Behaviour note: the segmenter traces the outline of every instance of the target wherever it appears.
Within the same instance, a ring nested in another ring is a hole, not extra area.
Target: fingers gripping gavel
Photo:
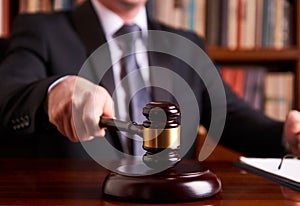
[[[99,126],[102,128],[106,128],[110,130],[125,131],[132,134],[137,134],[143,138],[143,147],[146,151],[145,155],[143,156],[143,160],[148,166],[153,167],[160,164],[172,166],[179,162],[181,158],[178,152],[180,145],[180,111],[178,105],[167,102],[150,102],[144,107],[142,112],[146,119],[141,126],[133,122],[126,122],[114,119],[102,117],[99,122]]]

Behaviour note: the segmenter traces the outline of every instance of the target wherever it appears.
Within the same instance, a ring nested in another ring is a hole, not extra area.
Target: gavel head
[[[180,145],[180,110],[178,105],[172,103],[166,102],[149,102],[143,109],[143,115],[148,119],[143,122],[143,148],[147,151],[143,158],[144,163],[150,167],[155,167],[160,165],[169,166],[173,166],[181,160],[180,156],[178,152]]]

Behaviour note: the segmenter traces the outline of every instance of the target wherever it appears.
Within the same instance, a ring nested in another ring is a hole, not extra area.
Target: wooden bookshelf
[[[190,23],[183,22],[183,24],[180,28],[186,29],[187,25],[191,25],[191,18],[194,25],[188,28],[199,34],[202,34],[206,41],[208,54],[213,61],[221,67],[243,68],[265,68],[268,73],[285,73],[293,74],[292,86],[293,92],[293,108],[300,110],[300,0],[199,0],[179,1],[173,0],[168,1],[150,0],[151,6],[157,8],[156,13],[158,20],[177,28],[178,24],[173,17],[168,20],[167,16],[176,10],[176,15],[181,15],[185,19],[187,14],[190,18]],[[197,30],[197,22],[199,18],[203,18],[199,25],[204,26],[201,30]],[[283,84],[282,90],[286,89],[286,85]],[[181,7],[181,12],[178,12],[178,7]],[[172,6],[171,1],[176,4]]]
[[[244,49],[232,50],[225,47],[210,47],[210,46],[206,49],[208,49],[208,53],[211,58],[218,63],[224,64],[225,63],[254,63],[277,62],[284,62],[297,61],[299,58],[299,49],[296,47],[287,48],[278,50],[278,49],[267,48],[255,49]]]
[[[284,65],[292,65],[295,79],[294,82],[294,108],[300,110],[300,46],[300,0],[293,0],[294,8],[292,15],[294,19],[294,40],[294,44],[286,48],[279,49],[266,47],[267,48],[243,49],[232,49],[224,47],[208,46],[207,50],[210,57],[217,63],[221,65],[234,64],[234,65],[241,64],[251,64],[262,65],[266,64],[271,65],[283,65],[282,70],[285,70]],[[269,68],[272,69],[272,67]]]

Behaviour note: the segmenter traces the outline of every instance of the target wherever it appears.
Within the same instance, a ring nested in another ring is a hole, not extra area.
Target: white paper
[[[281,159],[277,158],[252,158],[240,157],[240,161],[243,163],[251,166],[269,173],[294,181],[298,183],[300,183],[300,160],[294,159],[284,159],[280,170],[279,171],[278,167],[281,161]]]

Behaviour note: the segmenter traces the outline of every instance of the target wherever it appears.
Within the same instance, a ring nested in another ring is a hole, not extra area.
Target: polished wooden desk
[[[0,159],[0,205],[100,205],[129,205],[127,204],[139,205],[139,203],[129,203],[106,199],[101,195],[101,187],[107,171],[93,161],[79,160],[67,160],[41,159],[37,160],[27,159]],[[211,198],[192,202],[178,203],[178,205],[186,204],[187,205],[271,205],[300,205],[300,193],[291,190],[276,183],[266,179],[244,171],[236,167],[229,161],[210,161],[202,163],[220,177],[223,185],[221,193]]]

